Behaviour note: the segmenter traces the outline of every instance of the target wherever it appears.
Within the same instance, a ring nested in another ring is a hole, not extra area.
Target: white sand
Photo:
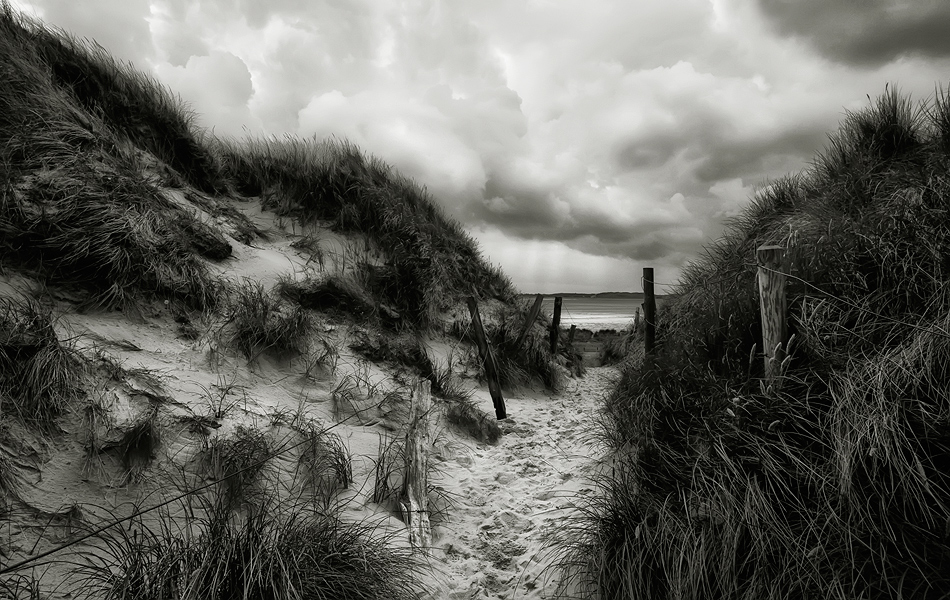
[[[444,578],[441,597],[455,599],[484,598],[527,599],[552,597],[557,585],[557,573],[550,568],[556,552],[548,544],[551,535],[562,532],[567,520],[577,515],[575,505],[580,497],[592,491],[588,477],[593,467],[590,444],[598,401],[608,389],[617,372],[608,366],[589,370],[585,378],[568,380],[563,391],[555,396],[539,390],[506,397],[509,419],[501,423],[505,435],[496,446],[472,443],[462,452],[436,458],[436,464],[443,473],[439,483],[454,499],[447,518],[436,530],[433,558],[440,562]],[[478,395],[486,407],[492,406],[487,393]]]

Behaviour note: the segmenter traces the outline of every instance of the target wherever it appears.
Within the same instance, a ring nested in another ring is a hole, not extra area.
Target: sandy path
[[[497,445],[471,444],[466,452],[456,452],[453,457],[436,456],[435,466],[443,472],[438,484],[452,496],[453,502],[447,519],[436,528],[432,560],[443,563],[440,589],[433,597],[455,600],[480,598],[529,599],[552,598],[557,585],[555,574],[548,568],[555,557],[544,540],[576,512],[577,497],[591,492],[589,476],[593,467],[592,435],[597,408],[618,375],[613,367],[590,368],[584,378],[568,380],[563,391],[555,395],[534,391],[506,396],[509,419],[502,424],[505,435]],[[490,407],[490,399],[479,397]]]

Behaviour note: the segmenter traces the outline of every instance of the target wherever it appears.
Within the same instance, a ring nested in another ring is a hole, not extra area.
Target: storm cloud
[[[851,0],[758,0],[763,11],[781,34],[795,36],[805,40],[830,59],[858,66],[873,67],[909,55],[918,55],[934,58],[950,58],[950,4],[942,0],[865,0],[858,2]]]
[[[950,72],[950,43],[942,33],[950,23],[950,8],[939,2],[901,3],[871,0],[858,12],[846,0],[642,0],[627,3],[610,0],[416,0],[396,3],[373,0],[141,0],[123,1],[14,0],[14,5],[54,26],[97,41],[117,57],[151,73],[185,99],[205,126],[222,136],[285,135],[346,138],[416,180],[481,242],[488,259],[501,265],[525,292],[637,289],[641,267],[655,266],[658,280],[674,282],[683,266],[723,231],[723,223],[743,209],[758,186],[807,166],[846,112],[863,106],[889,83],[918,99],[927,98]]]

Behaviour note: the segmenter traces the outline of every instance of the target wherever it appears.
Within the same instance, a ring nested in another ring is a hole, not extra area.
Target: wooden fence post
[[[558,346],[559,328],[563,297],[557,296],[554,301],[554,309],[550,337],[550,350],[552,354],[556,354]]]
[[[643,305],[644,311],[644,347],[647,356],[653,356],[655,349],[656,305],[655,299],[654,280],[654,269],[650,267],[643,267],[643,283],[642,285],[645,297]]]
[[[490,393],[492,398],[497,420],[507,419],[506,409],[498,376],[498,371],[493,352],[485,334],[478,310],[476,301],[474,297],[467,297],[467,304],[470,312],[477,345],[484,365]]]
[[[576,332],[576,324],[572,324],[569,331],[568,335],[567,344],[568,347],[572,347]]]
[[[531,327],[535,322],[540,311],[543,299],[543,294],[537,294],[533,305],[528,314],[527,319],[523,327],[522,331],[517,340],[515,346],[516,351],[520,349],[530,331]]]
[[[774,385],[773,389],[779,388],[783,364],[787,351],[787,301],[785,291],[786,284],[785,265],[785,248],[780,246],[765,245],[758,248],[756,254],[758,266],[758,284],[760,299],[760,308],[765,375],[766,385]]]
[[[404,518],[409,530],[410,547],[414,550],[426,553],[431,545],[431,527],[427,507],[428,479],[428,449],[430,442],[430,429],[431,389],[429,380],[420,380],[414,384],[411,391],[409,415],[405,446],[406,450],[405,478],[403,482],[402,503]]]

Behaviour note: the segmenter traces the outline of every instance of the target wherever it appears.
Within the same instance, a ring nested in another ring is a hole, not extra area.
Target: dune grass
[[[22,422],[46,429],[51,428],[70,403],[83,395],[82,378],[84,363],[69,341],[61,341],[54,328],[52,314],[33,301],[0,297],[0,413],[14,416]]]
[[[314,511],[269,491],[257,499],[242,519],[208,506],[201,517],[181,527],[167,512],[150,519],[141,518],[102,534],[98,550],[88,554],[80,572],[80,583],[75,589],[75,597],[99,600],[207,599],[212,600],[298,600],[302,598],[351,598],[357,600],[408,600],[418,598],[422,591],[413,576],[422,567],[407,551],[391,550],[387,539],[370,523],[343,522],[338,514]]]
[[[516,346],[530,309],[525,302],[517,299],[510,303],[491,307],[480,312],[487,338],[493,349],[500,382],[503,388],[514,389],[538,380],[549,389],[558,390],[563,384],[563,371],[550,351],[548,332],[539,322],[531,324],[527,335],[521,346]],[[471,326],[471,319],[454,320],[451,330],[452,334],[460,339],[475,344],[474,332]]]
[[[509,280],[497,269],[486,264],[473,241],[456,222],[447,218],[424,190],[375,157],[369,157],[346,141],[305,139],[286,137],[220,142],[220,150],[227,172],[242,193],[262,197],[263,204],[283,215],[293,215],[303,223],[326,221],[338,232],[363,234],[388,254],[388,267],[378,270],[370,280],[370,292],[378,302],[395,307],[404,325],[426,329],[433,325],[441,312],[467,295],[513,300],[515,292]]]
[[[947,139],[950,110],[945,94],[919,107],[889,88],[871,107],[849,115],[824,151],[804,173],[780,179],[762,190],[725,236],[686,270],[677,292],[660,314],[656,358],[631,362],[605,405],[602,428],[608,459],[598,483],[600,495],[588,503],[563,556],[568,576],[586,598],[938,598],[950,594],[950,548],[945,527],[950,520],[950,405],[946,391],[950,353],[950,296],[946,293],[950,248],[950,183]],[[761,244],[783,244],[789,251],[789,327],[796,340],[780,393],[759,384],[763,375],[754,250]]]
[[[23,17],[4,2],[0,7],[0,59],[5,81],[0,91],[0,195],[0,243],[3,264],[37,271],[51,282],[74,285],[92,293],[87,303],[113,306],[134,304],[134,292],[156,293],[198,308],[214,303],[217,287],[198,255],[222,256],[221,237],[191,212],[165,198],[148,177],[136,148],[145,148],[184,173],[198,188],[216,188],[215,167],[182,105],[163,88],[129,66],[116,62],[100,48]]]
[[[282,301],[277,293],[268,293],[260,283],[247,280],[235,288],[227,316],[227,320],[231,328],[231,344],[235,347],[250,361],[266,352],[279,356],[295,355],[305,352],[308,348],[310,335],[313,329],[313,319],[300,304]]]
[[[347,447],[339,435],[314,422],[308,422],[301,425],[299,434],[305,442],[299,449],[298,462],[298,474],[302,476],[302,482],[305,489],[309,490],[311,499],[325,510],[329,510],[329,504],[336,491],[347,488],[354,483],[352,458]]]

